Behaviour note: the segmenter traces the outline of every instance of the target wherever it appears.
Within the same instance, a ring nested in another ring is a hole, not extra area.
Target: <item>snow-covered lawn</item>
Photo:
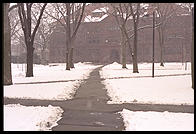
[[[132,67],[131,63],[126,66],[130,69],[121,69],[121,65],[117,63],[113,63],[102,68],[100,74],[102,78],[106,78],[103,82],[106,86],[108,93],[112,100],[107,103],[122,103],[126,102],[131,103],[140,103],[163,104],[178,104],[176,105],[185,104],[194,105],[194,91],[191,87],[191,75],[169,76],[151,78],[152,73],[151,69],[152,65],[147,63],[139,64],[138,68],[140,73],[136,74],[132,74]],[[13,98],[37,99],[52,100],[64,100],[71,99],[75,93],[77,88],[84,79],[88,78],[90,72],[100,66],[87,63],[79,63],[75,64],[75,68],[70,71],[65,70],[65,64],[61,64],[55,63],[56,64],[44,65],[34,65],[34,77],[28,78],[25,77],[25,72],[24,65],[20,65],[12,64],[12,73],[13,85],[8,86],[4,86],[4,97]],[[4,130],[13,131],[21,130],[22,131],[46,131],[57,125],[57,121],[61,119],[63,111],[60,107],[54,107],[50,105],[48,107],[36,106],[23,106],[19,104],[11,104],[7,105],[4,105]],[[155,112],[151,111],[147,112],[135,112],[124,109],[121,113],[123,117],[126,128],[126,130],[161,130],[159,131],[176,130],[194,130],[194,114],[182,113],[160,112]],[[164,67],[160,67],[159,64],[155,64],[155,75],[163,75],[190,74],[190,63],[187,64],[187,70],[185,70],[181,63],[166,63]],[[38,82],[57,81],[61,81],[63,80],[74,80],[76,81],[50,83],[28,84],[15,84],[18,83]],[[106,79],[108,78],[116,78],[119,77],[130,77],[132,78],[115,79]],[[150,76],[148,77],[141,77],[143,76]]]
[[[76,79],[75,81],[61,82],[50,83],[30,84],[15,84],[8,86],[4,86],[4,97],[13,98],[37,99],[52,100],[63,100],[72,99],[72,97],[81,83],[83,79],[86,79],[89,75],[89,73],[95,68],[99,66],[85,63],[79,63],[75,64],[75,68],[70,71],[66,71],[65,68],[65,64],[59,64],[55,63],[57,64],[52,64],[54,66],[48,65],[47,66],[41,65],[35,65],[34,68],[34,77],[27,78],[25,75],[24,68],[22,72],[21,63],[20,65],[12,64],[12,73],[13,83],[17,83],[40,82],[54,81],[63,80],[72,80]]]
[[[4,97],[13,98],[34,99],[49,100],[63,100],[72,99],[74,94],[75,94],[76,90],[79,86],[81,82],[82,81],[71,81],[69,82],[61,82],[55,83],[31,84],[22,84],[16,85],[4,86]]]
[[[127,68],[129,69],[122,69],[122,65],[115,62],[113,64],[109,64],[109,65],[103,67],[102,70],[104,71],[100,71],[101,77],[104,78],[108,78],[123,77],[148,76],[152,76],[152,63],[139,63],[138,66],[139,73],[132,73],[133,71],[133,65],[131,64],[127,64]],[[191,65],[188,61],[187,65],[187,69],[185,71],[185,64],[182,65],[182,63],[165,63],[163,68],[159,63],[155,63],[155,68],[154,72],[155,76],[164,75],[168,75],[185,74],[190,74],[191,72]]]
[[[107,91],[112,100],[107,103],[126,103],[124,102],[133,103],[139,103],[162,104],[174,104],[178,105],[183,104],[194,105],[194,91],[191,87],[191,75],[172,76],[158,77],[153,78],[151,77],[141,77],[144,76],[151,76],[152,73],[150,69],[151,64],[144,63],[139,65],[139,74],[132,73],[132,69],[121,69],[121,65],[117,63],[113,63],[102,68],[100,72],[102,78],[124,77],[130,76],[128,77],[137,76],[142,76],[135,78],[111,79],[107,79],[101,82],[106,85]],[[188,70],[181,69],[182,64],[178,63],[166,63],[164,67],[160,67],[156,63],[155,70],[155,75],[157,74],[161,75],[162,74],[182,74],[190,72],[190,64],[188,64]],[[131,68],[132,65],[128,64],[128,68]]]
[[[90,72],[95,68],[99,66],[100,65],[93,65],[89,63],[82,63],[81,62],[73,64],[76,67],[70,70],[72,71],[66,70],[66,64],[64,63],[55,63],[47,65],[38,65],[34,64],[34,68],[33,69],[34,73],[34,77],[25,77],[25,65],[19,64],[12,64],[12,75],[13,83],[21,83],[36,82],[55,81],[69,80],[73,80],[86,79],[89,75]]]
[[[35,106],[37,107],[32,106],[28,106],[28,107],[20,105],[21,104],[11,104],[7,105],[4,105],[4,131],[45,131],[52,130],[50,129],[58,124],[56,122],[61,119],[61,114],[62,116],[63,110],[59,107],[54,107],[50,105],[47,107]]]
[[[89,63],[80,63],[74,64],[75,68],[70,71],[65,71],[65,64],[61,64],[55,63],[57,64],[43,65],[34,65],[34,77],[29,78],[25,77],[25,72],[24,65],[20,64],[12,64],[12,73],[13,85],[8,86],[4,86],[4,97],[13,98],[33,99],[50,100],[65,100],[73,98],[74,93],[75,94],[76,90],[84,79],[88,78],[90,72],[99,65],[93,65]],[[56,121],[60,120],[63,111],[60,107],[56,107],[50,106],[46,107],[36,106],[37,107],[29,106],[23,106],[19,104],[10,104],[8,105],[4,105],[4,130],[9,131],[26,131],[51,130],[51,128],[57,125]],[[41,82],[62,81],[63,80],[75,80],[73,81],[63,82],[31,84],[26,84],[26,83],[31,82]],[[25,84],[15,84],[17,83],[25,83]]]
[[[123,109],[123,111],[118,113],[120,113],[122,115],[125,126],[125,130],[128,131],[194,131],[194,114],[186,113],[175,113],[164,111],[166,112],[158,112],[148,111],[150,112],[136,111],[137,112],[130,111],[126,109]]]

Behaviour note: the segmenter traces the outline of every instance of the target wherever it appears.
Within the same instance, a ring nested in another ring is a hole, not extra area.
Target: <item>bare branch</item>
[[[32,40],[34,40],[35,34],[40,23],[41,18],[43,14],[43,12],[47,4],[48,3],[45,3],[42,8],[40,12],[40,16],[39,17],[36,25],[33,32],[31,38],[32,36]]]
[[[16,4],[18,5],[14,5],[9,8],[8,11],[9,12],[18,7],[20,5]]]

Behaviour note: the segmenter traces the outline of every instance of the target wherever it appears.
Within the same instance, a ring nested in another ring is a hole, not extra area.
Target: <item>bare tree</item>
[[[34,44],[38,47],[36,48],[41,50],[40,54],[41,58],[41,64],[48,64],[48,62],[46,58],[47,58],[46,55],[46,51],[48,47],[48,42],[54,29],[55,29],[55,24],[51,20],[48,15],[44,12],[37,31],[37,35],[36,33],[35,38]],[[40,4],[36,4],[38,5],[34,6],[34,10],[36,11],[32,12],[33,18],[32,16],[32,21],[35,25],[36,24],[38,20],[37,17],[38,13],[39,15],[38,11],[40,11],[42,7]]]
[[[160,52],[160,66],[164,66],[163,50],[165,39],[166,37],[165,32],[167,28],[166,26],[167,24],[168,16],[170,16],[175,15],[175,11],[177,10],[175,3],[153,3],[152,5],[156,11],[158,18],[156,19],[156,23],[162,22],[162,24],[158,27],[157,28],[159,40]]]
[[[77,32],[81,23],[84,12],[85,7],[85,3],[55,3],[54,5],[53,3],[54,12],[56,12],[52,14],[48,12],[46,12],[48,15],[54,19],[56,19],[58,23],[60,23],[63,28],[64,28],[66,39],[66,70],[69,70],[74,67],[73,60],[73,52],[74,44],[73,46],[76,36]]]
[[[24,33],[25,42],[27,50],[27,68],[26,77],[33,77],[33,60],[34,46],[33,48],[34,38],[40,23],[41,18],[43,14],[43,12],[47,4],[48,3],[44,3],[42,9],[40,10],[40,14],[38,18],[38,20],[32,32],[32,15],[31,17],[33,3],[18,3],[18,13],[20,18],[21,26],[22,24],[22,29]]]
[[[140,3],[135,4],[131,3],[117,3],[115,4],[111,4],[114,10],[113,15],[116,19],[117,22],[119,26],[121,31],[122,41],[122,52],[121,50],[122,58],[122,68],[126,68],[126,44],[128,44],[129,48],[133,61],[133,73],[138,73],[137,56],[137,43],[138,33],[137,35],[139,21],[140,13]],[[130,32],[126,26],[128,19],[132,20],[133,22],[133,36],[130,37],[129,33],[127,32]],[[134,37],[133,44],[133,51],[132,49],[130,39],[130,38]]]
[[[15,8],[11,10],[10,10],[9,14],[11,29],[11,48],[13,47],[17,48],[17,52],[16,49],[14,50],[16,53],[16,62],[18,62],[22,60],[21,58],[23,57],[24,58],[23,54],[25,53],[26,48],[25,44],[24,37],[22,29],[20,22],[20,19],[17,11],[18,11],[17,7],[15,5]],[[13,56],[15,56],[14,54]]]
[[[4,55],[3,60],[4,68],[3,66],[4,70],[4,79],[3,84],[6,85],[11,85],[12,83],[11,66],[11,32],[10,23],[8,15],[9,5],[11,4],[7,3],[4,3],[3,6],[3,12],[4,10],[3,14],[4,20],[3,18],[4,23],[3,32],[3,43]]]
[[[12,37],[11,31],[11,27],[10,23],[9,12],[18,7],[16,6],[18,5],[14,5],[10,7],[10,3],[4,3],[3,6],[3,51],[4,49],[3,57],[3,61],[4,75],[3,84],[6,85],[12,85],[12,81],[11,66],[11,35]]]
[[[11,32],[11,37],[13,38],[17,38],[15,36],[21,29],[20,21],[19,17],[17,13],[17,8],[10,10],[9,15],[10,20]]]
[[[122,68],[127,68],[126,65],[126,47],[127,41],[126,43],[127,30],[127,26],[126,28],[127,21],[130,16],[129,9],[129,5],[126,3],[112,3],[111,6],[113,9],[113,13],[109,13],[114,16],[117,23],[120,29],[121,33],[121,60]],[[131,52],[132,54],[132,50],[130,47]],[[128,43],[130,43],[129,41]]]
[[[178,5],[179,5],[188,12],[186,12],[186,13],[191,15],[192,17],[192,41],[191,44],[192,42],[191,47],[191,68],[192,82],[192,87],[194,90],[194,3],[178,3]]]
[[[138,69],[137,56],[137,44],[138,36],[138,32],[137,28],[138,29],[139,22],[140,12],[139,14],[140,10],[140,3],[138,3],[134,5],[133,3],[129,3],[130,7],[131,14],[133,19],[132,18],[134,30],[134,45],[133,49],[134,47],[133,54],[133,73],[139,73]]]

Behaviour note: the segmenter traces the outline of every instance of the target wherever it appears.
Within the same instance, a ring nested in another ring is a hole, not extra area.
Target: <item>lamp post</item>
[[[152,54],[152,76],[154,79],[154,49],[155,35],[155,11],[153,11],[153,41]]]
[[[194,90],[194,6],[192,9],[192,39],[191,52],[191,67],[192,81],[192,87]]]

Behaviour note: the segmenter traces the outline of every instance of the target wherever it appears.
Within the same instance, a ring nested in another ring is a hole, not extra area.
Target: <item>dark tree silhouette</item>
[[[44,4],[40,11],[40,14],[38,18],[37,24],[35,26],[33,32],[32,29],[32,17],[31,15],[32,11],[32,7],[33,3],[18,3],[18,12],[24,35],[26,47],[27,49],[27,68],[26,77],[33,77],[33,58],[34,46],[33,48],[34,39],[35,35],[40,23],[40,21],[47,3]],[[26,11],[25,9],[26,7]]]
[[[9,5],[11,4],[7,3],[4,3],[3,6],[3,12],[4,10],[3,15],[4,19],[3,20],[3,48],[4,52],[3,53],[3,62],[4,79],[3,84],[6,85],[12,85],[12,81],[11,68],[11,30],[10,23],[8,15]]]

